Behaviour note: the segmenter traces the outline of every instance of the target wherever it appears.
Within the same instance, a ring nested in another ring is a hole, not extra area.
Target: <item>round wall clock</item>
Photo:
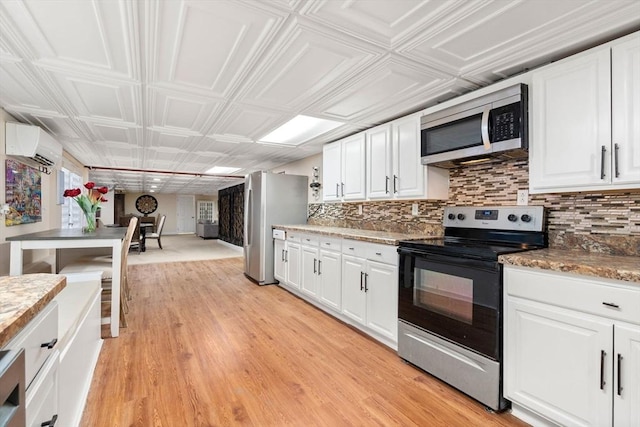
[[[152,213],[156,211],[158,206],[158,203],[156,198],[150,195],[142,195],[136,199],[135,205],[137,210],[141,213],[146,215]]]

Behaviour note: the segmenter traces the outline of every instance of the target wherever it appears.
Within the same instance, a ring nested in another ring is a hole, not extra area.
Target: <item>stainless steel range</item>
[[[508,404],[502,395],[502,265],[498,263],[498,255],[546,247],[547,239],[544,231],[544,208],[540,206],[518,206],[514,207],[446,207],[444,213],[444,238],[400,242],[398,353],[400,357],[457,388],[494,410],[504,410]]]

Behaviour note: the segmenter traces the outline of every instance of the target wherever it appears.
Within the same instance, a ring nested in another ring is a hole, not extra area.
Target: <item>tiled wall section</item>
[[[528,189],[528,162],[524,160],[511,160],[501,162],[454,169],[450,171],[449,201],[416,200],[340,203],[324,203],[324,213],[321,213],[322,204],[310,205],[310,223],[334,226],[438,235],[442,233],[441,225],[444,205],[515,205],[517,190]],[[640,256],[640,190],[621,192],[529,195],[529,205],[542,205],[546,207],[550,247],[562,248],[621,255]],[[418,203],[420,215],[411,216],[412,203]],[[357,213],[361,204],[362,214]]]

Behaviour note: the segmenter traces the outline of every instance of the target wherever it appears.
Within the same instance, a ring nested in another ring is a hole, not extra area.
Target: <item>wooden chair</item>
[[[160,218],[159,223],[157,227],[157,232],[150,233],[146,235],[146,239],[157,239],[158,241],[159,248],[162,249],[161,238],[162,233],[164,224],[165,223],[166,215],[162,215]]]
[[[137,217],[132,217],[137,219],[136,220],[136,226],[134,231],[130,242],[129,249],[133,249],[137,250],[138,254],[140,254],[142,250],[142,240],[140,228],[140,224]]]
[[[59,274],[70,274],[91,271],[102,271],[102,300],[103,312],[105,306],[110,306],[113,274],[112,263],[112,258],[109,256],[86,256],[78,259],[68,264],[61,269]],[[136,229],[138,229],[138,219],[134,215],[130,220],[125,236],[122,243],[121,256],[120,295],[120,323],[123,327],[127,327],[126,314],[129,310],[128,303],[131,297],[127,268],[128,264],[127,259],[130,244]]]

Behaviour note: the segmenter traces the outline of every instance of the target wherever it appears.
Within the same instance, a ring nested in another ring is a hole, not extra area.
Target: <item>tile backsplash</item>
[[[517,190],[528,189],[528,160],[509,160],[454,169],[450,171],[449,199],[445,201],[429,200],[378,201],[362,202],[311,204],[309,223],[322,225],[436,235],[442,234],[443,206],[460,205],[516,205]],[[529,205],[542,205],[546,207],[549,242],[550,247],[619,255],[640,256],[640,190],[618,192],[543,194],[529,196]],[[412,204],[418,204],[418,216],[412,215]],[[361,206],[362,214],[358,213]]]

